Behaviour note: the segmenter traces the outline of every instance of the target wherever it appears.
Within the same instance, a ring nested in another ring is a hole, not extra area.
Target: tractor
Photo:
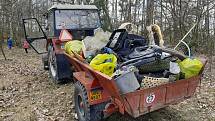
[[[119,89],[114,79],[100,72],[93,69],[85,62],[77,58],[66,53],[64,49],[65,42],[61,37],[70,38],[74,40],[82,40],[85,36],[94,36],[94,30],[101,27],[101,23],[99,15],[99,11],[97,7],[93,5],[59,5],[59,4],[51,7],[45,15],[46,20],[44,25],[40,25],[38,20],[35,18],[28,18],[23,20],[25,35],[26,40],[37,53],[43,54],[43,59],[44,69],[49,70],[50,75],[54,81],[54,82],[59,83],[69,80],[73,80],[75,84],[74,98],[75,106],[75,110],[78,116],[78,121],[99,121],[109,116],[115,112],[119,112],[122,114],[128,114],[135,118],[147,113],[163,108],[169,105],[178,103],[193,96],[202,76],[202,71],[196,76],[186,79],[177,80],[177,81],[159,86],[145,89],[139,89],[128,93],[122,94]],[[114,39],[119,39],[124,32],[118,31],[118,36]],[[64,30],[68,33],[73,36],[67,36],[61,32]],[[201,60],[205,65],[206,60]]]
[[[99,10],[96,6],[92,5],[76,5],[58,4],[52,6],[44,16],[45,20],[44,25],[40,25],[38,20],[35,18],[27,18],[23,20],[25,35],[26,40],[30,43],[31,47],[39,54],[42,54],[42,58],[45,70],[49,70],[50,75],[55,82],[59,83],[73,79],[72,78],[72,70],[69,65],[69,63],[65,56],[62,50],[65,44],[59,40],[59,37],[62,29],[66,29],[72,36],[72,40],[82,40],[85,36],[94,36],[94,30],[101,27],[101,23],[99,15]]]

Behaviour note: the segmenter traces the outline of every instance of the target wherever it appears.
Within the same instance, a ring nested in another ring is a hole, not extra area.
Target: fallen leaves
[[[23,50],[18,48],[13,48],[12,51],[7,51],[7,57],[12,59],[6,61],[2,59],[0,61],[0,120],[3,119],[6,121],[15,120],[22,121],[26,120],[35,121],[70,121],[77,120],[77,115],[74,108],[73,95],[74,87],[72,83],[61,85],[55,85],[52,81],[48,76],[48,72],[43,70],[42,64],[41,57],[35,53],[30,49],[29,54],[25,54]],[[170,120],[179,121],[183,120],[187,121],[194,120],[211,120],[215,119],[215,75],[214,77],[215,69],[214,67],[214,72],[209,72],[207,67],[205,71],[204,77],[202,81],[201,87],[196,90],[196,94],[190,99],[173,106],[168,107],[140,117],[136,119],[134,119],[128,116],[116,114],[106,120],[109,121],[113,120],[118,121],[135,121],[140,120],[161,121],[159,120],[165,121]]]

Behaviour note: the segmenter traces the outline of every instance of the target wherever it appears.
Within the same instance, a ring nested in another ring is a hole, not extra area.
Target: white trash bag
[[[91,55],[95,55],[95,54],[97,50],[101,50],[102,48],[106,46],[106,45],[109,41],[109,39],[111,35],[111,33],[107,31],[105,33],[102,28],[99,28],[94,31],[94,36],[89,36],[85,37],[82,41],[83,45],[83,51],[85,58]]]

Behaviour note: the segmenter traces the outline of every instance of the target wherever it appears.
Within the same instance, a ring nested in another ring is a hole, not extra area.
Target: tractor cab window
[[[97,28],[101,26],[101,24],[99,18],[98,10],[57,10],[55,11],[56,23],[56,29],[88,29]]]

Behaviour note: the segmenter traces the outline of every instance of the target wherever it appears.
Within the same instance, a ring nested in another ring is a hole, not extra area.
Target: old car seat
[[[116,30],[112,33],[112,34],[110,38],[110,40],[106,46],[107,47],[112,49],[116,54],[117,52],[117,54],[121,61],[122,60],[124,61],[127,60],[127,56],[134,51],[135,48],[138,47],[147,45],[146,43],[146,39],[142,36],[137,35],[133,34],[128,34],[126,30],[124,29],[118,29]]]

